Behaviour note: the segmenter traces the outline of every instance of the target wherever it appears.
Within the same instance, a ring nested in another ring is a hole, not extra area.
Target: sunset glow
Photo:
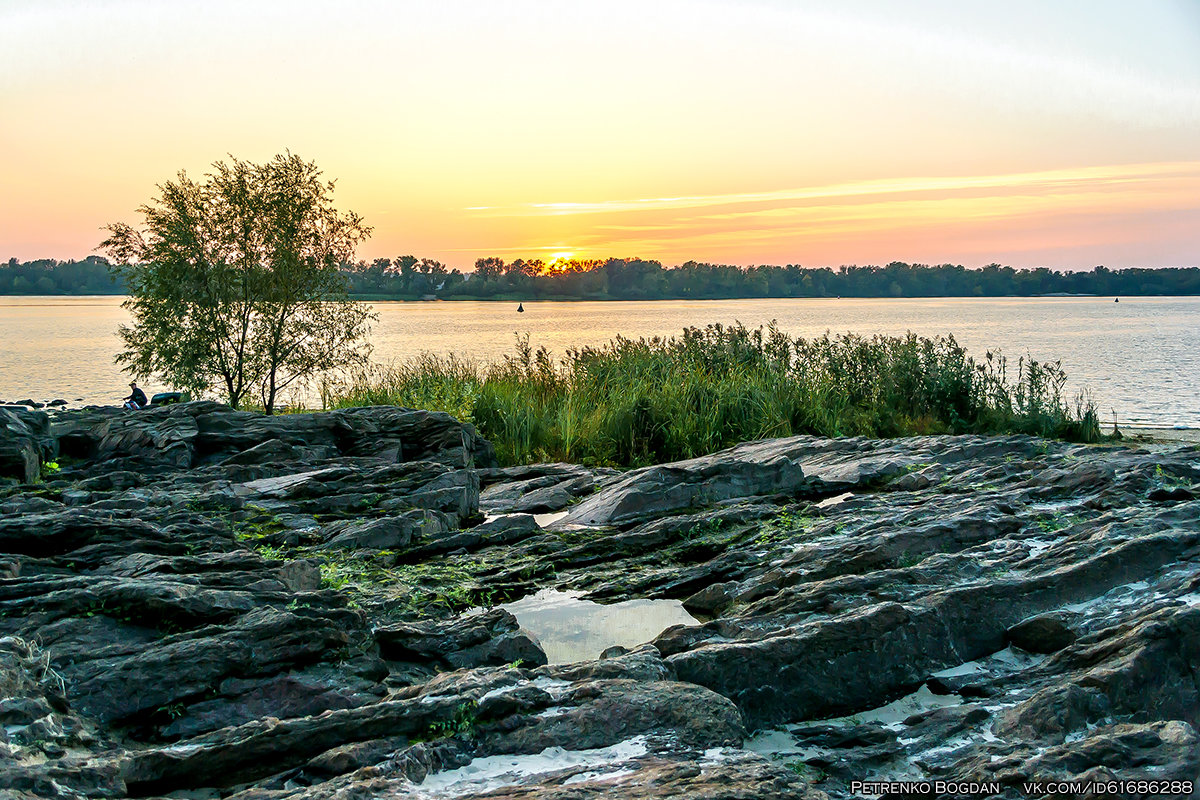
[[[836,4],[777,0],[578,4],[456,2],[215,2],[200,4],[60,1],[0,4],[0,153],[0,258],[80,258],[94,251],[105,223],[136,220],[135,209],[181,169],[198,174],[227,154],[257,161],[287,149],[319,164],[336,183],[338,204],[362,214],[375,229],[359,257],[429,256],[466,271],[482,256],[561,261],[619,256],[732,263],[798,263],[811,266],[894,261],[1060,267],[1193,265],[1200,261],[1200,15],[1194,2],[1011,3],[1001,6],[933,0],[908,4],[866,0]]]

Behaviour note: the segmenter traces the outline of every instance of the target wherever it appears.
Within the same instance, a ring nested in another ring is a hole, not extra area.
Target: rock
[[[684,746],[698,748],[739,746],[745,734],[740,715],[728,700],[708,690],[688,683],[621,680],[599,680],[587,682],[567,692],[561,699],[564,711],[556,714],[527,717],[520,728],[482,735],[484,746],[493,753],[536,753],[550,746],[583,749],[609,746],[638,735],[656,731],[669,732]]]
[[[290,590],[294,592],[308,592],[315,591],[321,587],[322,581],[319,562],[313,559],[295,559],[287,562],[280,567],[276,573],[283,584]]]
[[[399,736],[352,743],[333,748],[311,759],[305,766],[305,772],[326,778],[341,775],[382,762],[396,752],[404,748],[408,743],[407,737]]]
[[[684,608],[690,612],[706,615],[713,615],[725,609],[732,603],[740,592],[736,583],[727,581],[710,585],[693,594],[683,601]]]
[[[477,454],[484,465],[495,463],[490,444],[478,437],[473,428],[441,413],[385,407],[364,408],[324,413],[265,416],[251,412],[235,411],[217,403],[198,401],[147,409],[134,414],[116,408],[92,408],[56,417],[52,431],[65,452],[77,458],[124,459],[147,466],[185,468],[214,461],[229,465],[275,464],[284,461],[325,459],[341,456],[368,457],[388,462],[429,460],[457,467],[473,466]]]
[[[445,514],[425,510],[367,520],[337,522],[326,527],[321,534],[328,539],[321,547],[328,548],[351,549],[400,550],[406,548],[415,535],[436,535],[450,530],[450,521]]]
[[[539,667],[536,672],[552,679],[573,681],[623,679],[643,681],[664,681],[675,680],[676,676],[672,669],[665,663],[659,651],[653,645],[645,644],[633,652],[619,646],[606,649],[599,660]]]
[[[267,673],[284,665],[310,662],[347,643],[347,634],[330,623],[273,609],[250,611],[227,630],[200,630],[196,636],[173,636],[173,641],[120,657],[101,657],[62,666],[60,670],[69,681],[69,695],[74,706],[103,723],[125,721],[213,691],[229,676]]]
[[[220,684],[221,696],[189,705],[186,714],[161,728],[161,735],[166,738],[190,737],[202,733],[239,725],[265,717],[300,717],[320,714],[328,710],[352,708],[377,699],[369,695],[358,694],[301,673],[277,675],[263,680],[228,679]]]
[[[512,506],[512,511],[516,513],[540,513],[560,511],[579,497],[589,494],[595,489],[596,483],[592,475],[582,475],[572,479],[524,493]]]
[[[546,663],[546,657],[539,645],[520,629],[515,617],[509,612],[497,608],[478,614],[458,618],[450,621],[387,626],[374,629],[374,635],[384,658],[399,661],[434,660],[454,668],[504,665],[519,661],[525,666],[539,666]]]
[[[296,460],[300,452],[300,448],[276,438],[272,438],[227,457],[220,462],[223,465],[275,464],[280,462]]]
[[[532,514],[505,514],[484,522],[471,529],[483,541],[493,544],[503,544],[527,538],[542,530]]]
[[[1060,612],[1050,612],[1029,618],[1009,628],[1006,632],[1010,643],[1032,653],[1052,653],[1067,647],[1077,639],[1076,633],[1070,628],[1065,615]]]
[[[177,745],[130,752],[122,766],[122,775],[130,793],[141,796],[206,786],[230,786],[303,764],[317,755],[343,745],[394,736],[411,737],[428,730],[431,723],[451,718],[461,703],[455,698],[447,698],[425,703],[413,700],[383,701],[362,707],[329,711],[320,715],[287,720],[267,718],[197,737]]]
[[[42,412],[24,412],[0,408],[0,478],[9,477],[24,483],[33,483],[40,478],[44,442],[48,429],[48,420]]]
[[[447,792],[472,797],[471,775],[512,773],[489,787],[492,797],[740,798],[849,796],[854,779],[997,780],[1008,798],[1023,781],[1195,776],[1200,704],[1193,666],[1200,661],[1200,501],[1200,449],[1079,446],[1027,437],[933,436],[890,441],[801,437],[745,444],[699,459],[624,473],[562,464],[495,468],[474,429],[441,415],[385,407],[273,418],[194,402],[135,414],[113,409],[5,411],[24,426],[18,439],[45,462],[59,448],[61,469],[34,482],[0,484],[0,794],[110,797],[225,794],[238,800],[305,800]],[[587,603],[533,616],[474,607],[528,596],[548,588],[604,603],[648,599],[590,615]],[[585,637],[602,658],[548,666],[539,642]],[[547,524],[513,511],[561,508],[570,514]],[[706,621],[683,618],[679,601]]]

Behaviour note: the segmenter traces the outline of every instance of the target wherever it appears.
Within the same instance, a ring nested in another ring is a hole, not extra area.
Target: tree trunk
[[[269,373],[268,393],[265,399],[265,415],[273,415],[276,395],[277,390],[276,385],[276,370],[273,366]]]

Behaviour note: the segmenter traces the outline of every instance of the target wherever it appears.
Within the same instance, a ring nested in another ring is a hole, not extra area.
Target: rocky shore
[[[1025,782],[1075,780],[1196,781],[1200,761],[1200,447],[1077,446],[1025,437],[932,437],[892,440],[793,438],[747,443],[704,458],[624,472],[556,463],[500,469],[488,442],[446,414],[381,407],[269,418],[200,401],[139,413],[94,408],[58,413],[0,408],[0,798],[153,797],[315,800],[329,798],[702,798],[813,798],[854,796],[854,780],[950,781],[983,784],[991,796],[1026,797]],[[522,604],[548,590],[576,602],[656,601],[691,619],[638,641],[618,642],[565,664],[547,657],[556,629],[532,630]]]

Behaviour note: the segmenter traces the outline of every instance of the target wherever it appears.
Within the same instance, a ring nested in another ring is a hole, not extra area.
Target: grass
[[[715,326],[685,329],[679,337],[630,340],[620,336],[603,346],[571,350],[557,362],[543,347],[533,351],[527,337],[518,339],[515,352],[497,364],[482,366],[458,357],[424,356],[356,375],[327,396],[333,408],[386,404],[448,412],[475,425],[494,444],[501,462],[509,465],[555,460],[626,468],[707,454],[742,441],[797,434],[886,437],[946,433],[1021,433],[1086,442],[1100,439],[1099,419],[1091,402],[1082,394],[1069,404],[1062,396],[1066,377],[1060,365],[1021,358],[1011,373],[1005,357],[990,352],[980,361],[970,356],[952,337],[826,335],[812,339],[794,338],[775,329]]]

